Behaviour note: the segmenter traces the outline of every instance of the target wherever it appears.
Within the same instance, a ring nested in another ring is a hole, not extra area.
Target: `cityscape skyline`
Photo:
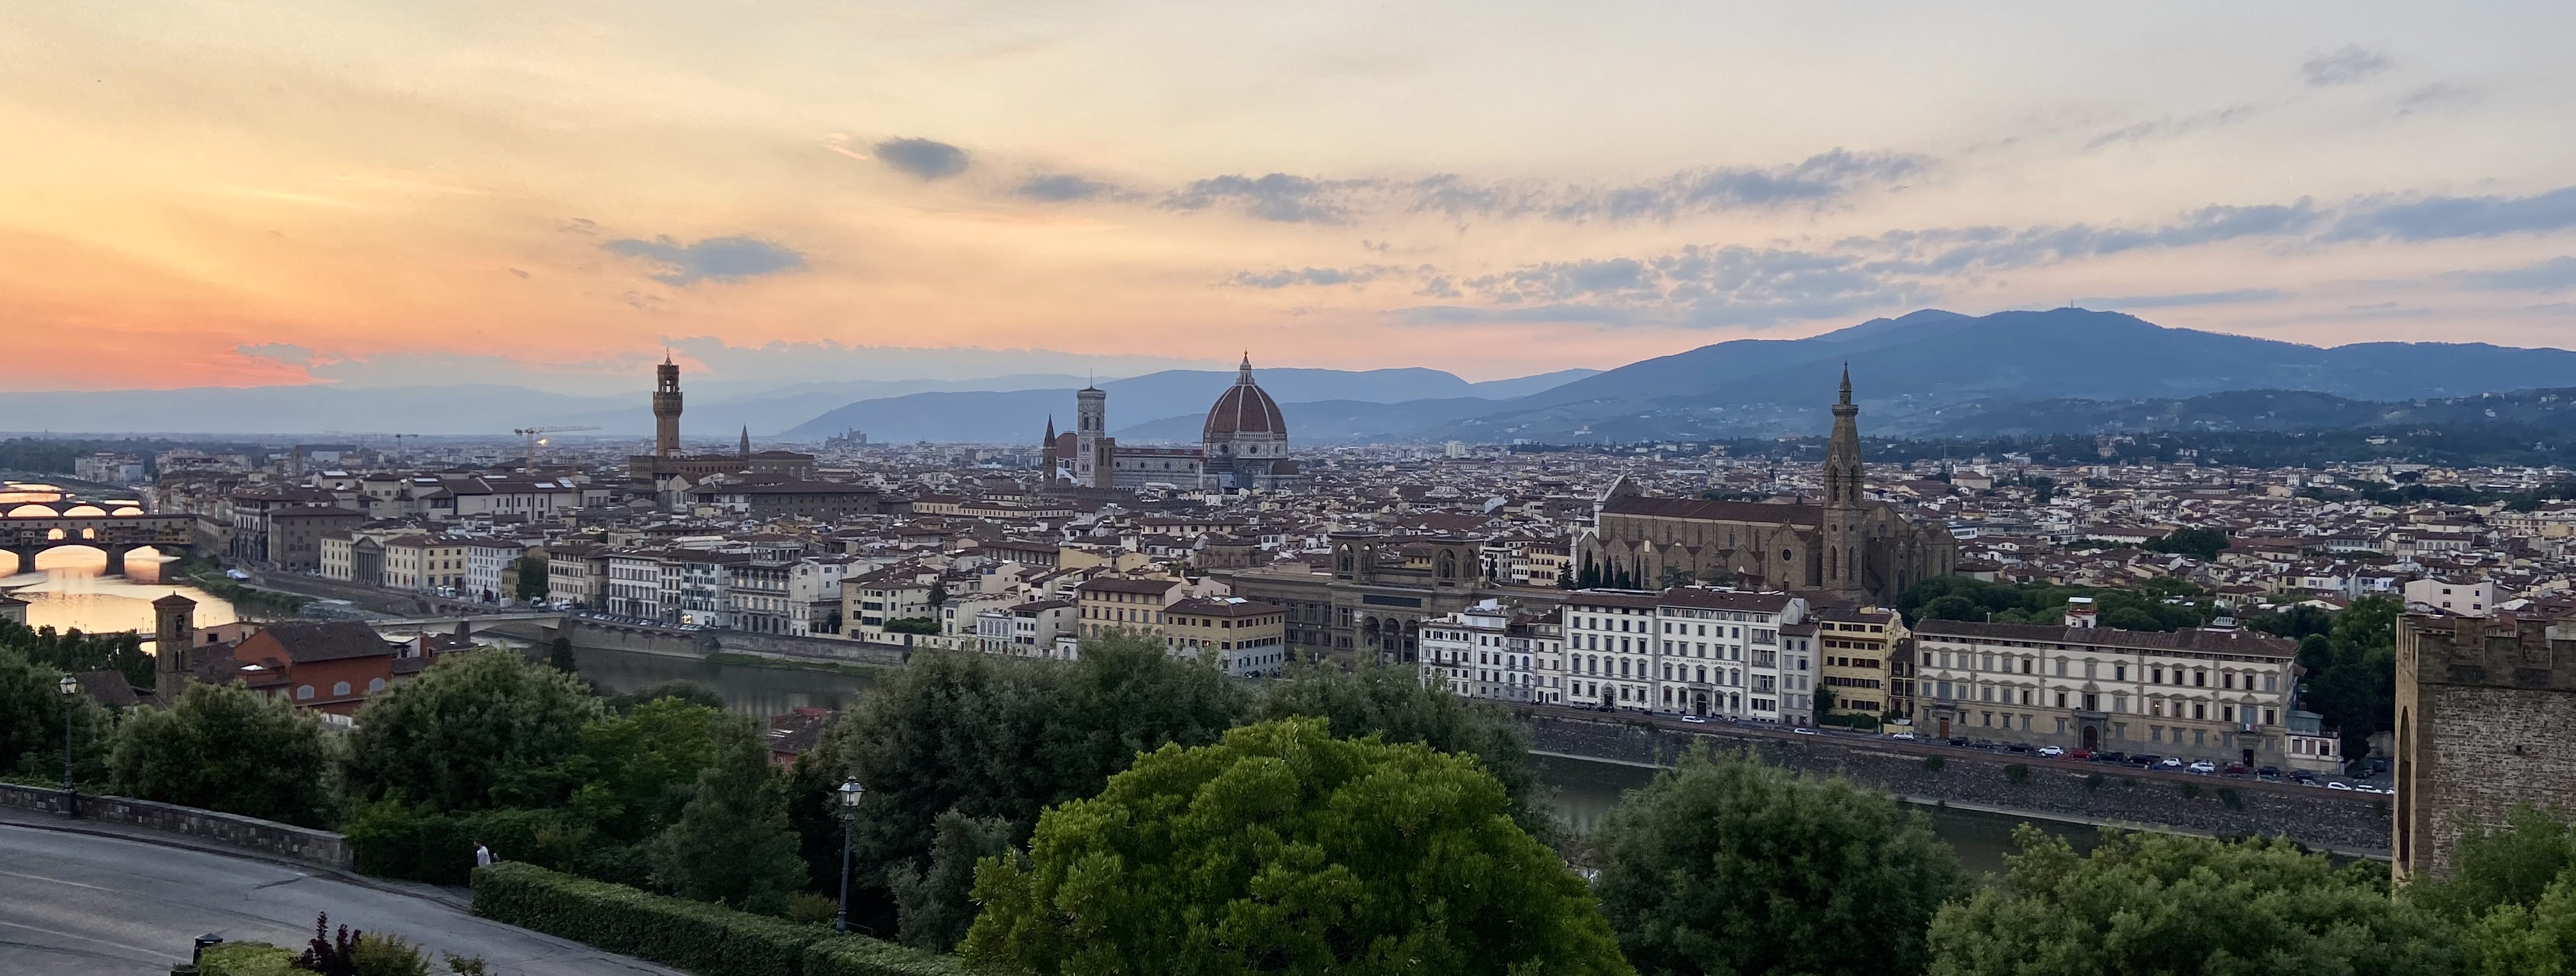
[[[1225,366],[1247,345],[1281,367],[1434,366],[1477,380],[1635,361],[1732,338],[1801,336],[1930,305],[1971,314],[2072,303],[2151,315],[2169,325],[2328,345],[2395,338],[2566,347],[2576,191],[2562,184],[2573,144],[2548,124],[2576,87],[2543,40],[2565,11],[2528,5],[2474,21],[2392,6],[2285,6],[2212,13],[1927,7],[1873,15],[1664,5],[1609,13],[1510,9],[1463,26],[1447,7],[1304,7],[1200,22],[1148,4],[924,11],[874,6],[719,17],[671,7],[422,12],[379,5],[245,11],[150,4],[9,11],[17,69],[0,77],[0,109],[48,150],[1,163],[14,185],[0,291],[19,352],[55,367],[0,380],[15,391],[327,382],[353,386],[629,375],[670,348],[710,381],[971,376]]]

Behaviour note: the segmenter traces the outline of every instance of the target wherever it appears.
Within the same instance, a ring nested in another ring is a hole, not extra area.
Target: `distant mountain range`
[[[2145,433],[2174,431],[2275,432],[2480,425],[2556,433],[2576,430],[2576,387],[2399,401],[2362,401],[2309,391],[2267,390],[2232,391],[2182,399],[2101,400],[2055,399],[2001,407],[1946,422],[1929,433],[1946,437],[1982,437],[2101,433]]]
[[[1875,436],[1990,436],[1998,433],[2178,429],[2258,430],[2401,423],[2545,422],[2565,399],[2541,399],[2576,377],[2576,351],[2445,343],[2362,343],[2329,348],[2160,326],[2124,314],[2069,308],[1972,316],[1928,309],[1797,340],[1737,339],[1599,372],[1578,369],[1476,384],[1428,367],[1353,371],[1272,367],[1256,373],[1301,442],[1469,441],[1554,443],[1821,435],[1840,371],[1850,369],[1866,433]],[[0,431],[493,434],[528,425],[594,425],[624,437],[650,432],[641,386],[631,397],[570,397],[510,386],[347,390],[324,386],[0,395]],[[726,442],[745,425],[760,438],[813,441],[854,428],[880,442],[931,441],[1034,444],[1052,414],[1060,431],[1073,425],[1075,376],[1029,375],[954,381],[855,381],[768,388],[740,381],[693,386],[683,427],[693,442]],[[1104,382],[1112,435],[1134,443],[1196,443],[1204,411],[1235,377],[1231,371],[1175,370]],[[2539,391],[2488,403],[2478,394]]]

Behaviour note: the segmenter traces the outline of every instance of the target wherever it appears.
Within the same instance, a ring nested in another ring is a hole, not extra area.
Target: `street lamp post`
[[[844,933],[848,931],[847,907],[851,854],[857,808],[864,792],[864,787],[854,778],[848,778],[837,790],[844,827],[844,849],[841,861],[839,906],[835,922],[836,932]]]
[[[64,814],[68,817],[78,817],[78,799],[73,760],[73,714],[80,688],[78,678],[66,673],[57,684],[63,700],[64,732],[64,772],[63,789],[65,800]]]

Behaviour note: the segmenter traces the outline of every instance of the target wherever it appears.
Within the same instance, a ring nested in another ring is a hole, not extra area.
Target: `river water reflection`
[[[150,602],[174,592],[196,601],[195,624],[201,628],[237,621],[233,605],[196,587],[161,585],[158,577],[163,562],[138,553],[128,557],[126,577],[104,576],[105,555],[94,549],[56,549],[43,554],[35,571],[0,577],[0,591],[27,601],[29,627],[53,626],[58,632],[78,629],[86,633],[140,631],[149,636],[156,626]]]
[[[1656,770],[1613,763],[1535,755],[1532,759],[1540,781],[1556,787],[1555,806],[1579,834],[1589,833],[1623,793],[1648,785]],[[2003,874],[2005,867],[2003,856],[2012,851],[2010,833],[2026,818],[1941,807],[1916,807],[1929,814],[1935,834],[1957,852],[1963,865],[1975,873]],[[2079,852],[2090,851],[2097,839],[2097,829],[2092,826],[2040,819],[2027,820],[2043,830],[2067,838]]]
[[[857,696],[875,683],[875,677],[856,673],[717,663],[703,660],[596,648],[575,648],[575,661],[580,675],[612,693],[628,692],[673,681],[693,681],[715,690],[733,712],[763,720],[802,707],[840,709],[855,701]]]

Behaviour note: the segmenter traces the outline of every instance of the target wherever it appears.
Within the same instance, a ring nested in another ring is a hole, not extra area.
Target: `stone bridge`
[[[0,518],[0,547],[16,555],[18,572],[33,571],[38,554],[60,547],[87,547],[105,552],[107,575],[124,575],[127,553],[139,548],[150,548],[165,555],[185,556],[197,548],[196,516],[185,514],[162,515],[62,514],[48,515],[27,511],[47,506],[21,505]],[[66,511],[78,514],[82,508],[98,511],[94,506],[75,506]]]

